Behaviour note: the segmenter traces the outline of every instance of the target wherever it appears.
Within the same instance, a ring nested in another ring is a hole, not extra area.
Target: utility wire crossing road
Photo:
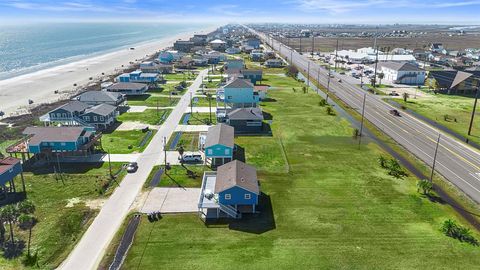
[[[401,117],[391,115],[388,111],[395,109],[376,95],[368,94],[365,107],[365,118],[425,163],[432,167],[439,131],[431,126],[402,111]],[[460,189],[476,202],[480,202],[480,153],[463,143],[442,132],[438,149],[435,170]],[[327,85],[328,81],[328,71],[321,66],[269,36],[249,29],[274,49],[283,57],[309,75],[310,79],[318,79],[320,84]],[[334,77],[330,79],[330,91],[349,106],[361,113],[365,91],[356,85],[349,83],[341,75],[330,72]],[[342,82],[337,81],[342,77]]]

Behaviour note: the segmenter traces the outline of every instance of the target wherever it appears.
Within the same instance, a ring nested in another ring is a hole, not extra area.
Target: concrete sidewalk
[[[124,220],[141,189],[150,172],[159,159],[162,160],[163,142],[164,138],[168,141],[169,138],[181,119],[185,111],[189,104],[190,93],[194,93],[200,86],[202,77],[208,73],[206,69],[199,73],[196,79],[179,101],[175,108],[155,135],[152,140],[143,153],[142,152],[137,160],[139,167],[137,172],[126,175],[119,187],[116,188],[95,219],[68,257],[59,268],[71,270],[76,269],[96,269],[111,241]]]
[[[175,130],[175,131],[190,132],[204,132],[208,131],[208,128],[212,126],[210,125],[178,125]]]

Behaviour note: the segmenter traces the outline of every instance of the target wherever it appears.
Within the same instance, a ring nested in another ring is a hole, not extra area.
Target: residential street
[[[349,106],[361,113],[364,95],[366,95],[365,112],[365,118],[429,166],[433,164],[434,155],[439,133],[441,134],[435,168],[437,173],[439,173],[456,186],[476,202],[480,202],[480,155],[478,151],[445,133],[441,132],[424,122],[403,111],[400,117],[391,115],[389,111],[394,108],[377,96],[366,92],[357,86],[346,82],[338,82],[339,75],[334,73],[330,81],[330,91],[343,101]],[[300,69],[310,74],[311,78],[318,79],[322,85],[327,86],[328,71],[285,45],[261,33],[256,33],[289,61],[293,58],[294,64]]]
[[[163,158],[163,140],[165,136],[167,141],[177,126],[184,113],[189,105],[190,93],[194,94],[195,90],[199,88],[202,81],[202,77],[207,75],[207,70],[203,70],[199,74],[165,122],[160,128],[148,146],[138,159],[139,168],[137,172],[126,176],[105,204],[98,215],[68,257],[59,268],[71,270],[76,269],[96,269],[104,254],[107,247],[124,220],[129,210],[137,195],[140,191],[152,168]]]

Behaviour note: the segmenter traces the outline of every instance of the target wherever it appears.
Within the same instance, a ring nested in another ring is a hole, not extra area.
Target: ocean
[[[26,24],[14,26],[0,26],[0,80],[75,61],[89,57],[106,53],[137,44],[160,39],[185,32],[199,30],[209,25],[202,25],[163,23],[53,23],[45,24]]]

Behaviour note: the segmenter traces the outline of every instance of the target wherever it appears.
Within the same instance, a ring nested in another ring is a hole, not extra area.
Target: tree
[[[177,149],[178,152],[181,157],[183,157],[183,155],[185,151],[182,145],[180,145]]]
[[[378,74],[379,82],[379,86],[381,86],[382,79],[384,78],[385,74],[382,72]]]
[[[417,182],[417,189],[418,193],[421,189],[424,195],[428,195],[431,191],[433,188],[433,183],[426,179],[422,179]]]
[[[18,208],[17,210],[17,205],[7,205],[2,208],[1,207],[0,213],[1,219],[6,221],[9,225],[10,233],[10,239],[12,243],[13,246],[14,242],[14,236],[13,225],[16,221],[19,215]]]
[[[408,98],[409,98],[409,94],[405,92],[402,94],[402,96],[405,103],[406,103]]]
[[[384,156],[380,156],[378,159],[378,161],[380,165],[382,168],[386,168],[387,166],[387,160]]]
[[[27,214],[22,214],[18,219],[20,229],[25,230],[29,230],[28,242],[27,247],[27,256],[30,257],[30,249],[31,239],[32,229],[35,225],[36,221],[33,215]]]
[[[285,69],[287,69],[286,73],[289,77],[290,76],[294,78],[297,78],[298,72],[299,72],[297,68],[295,66],[291,65],[290,65]]]

